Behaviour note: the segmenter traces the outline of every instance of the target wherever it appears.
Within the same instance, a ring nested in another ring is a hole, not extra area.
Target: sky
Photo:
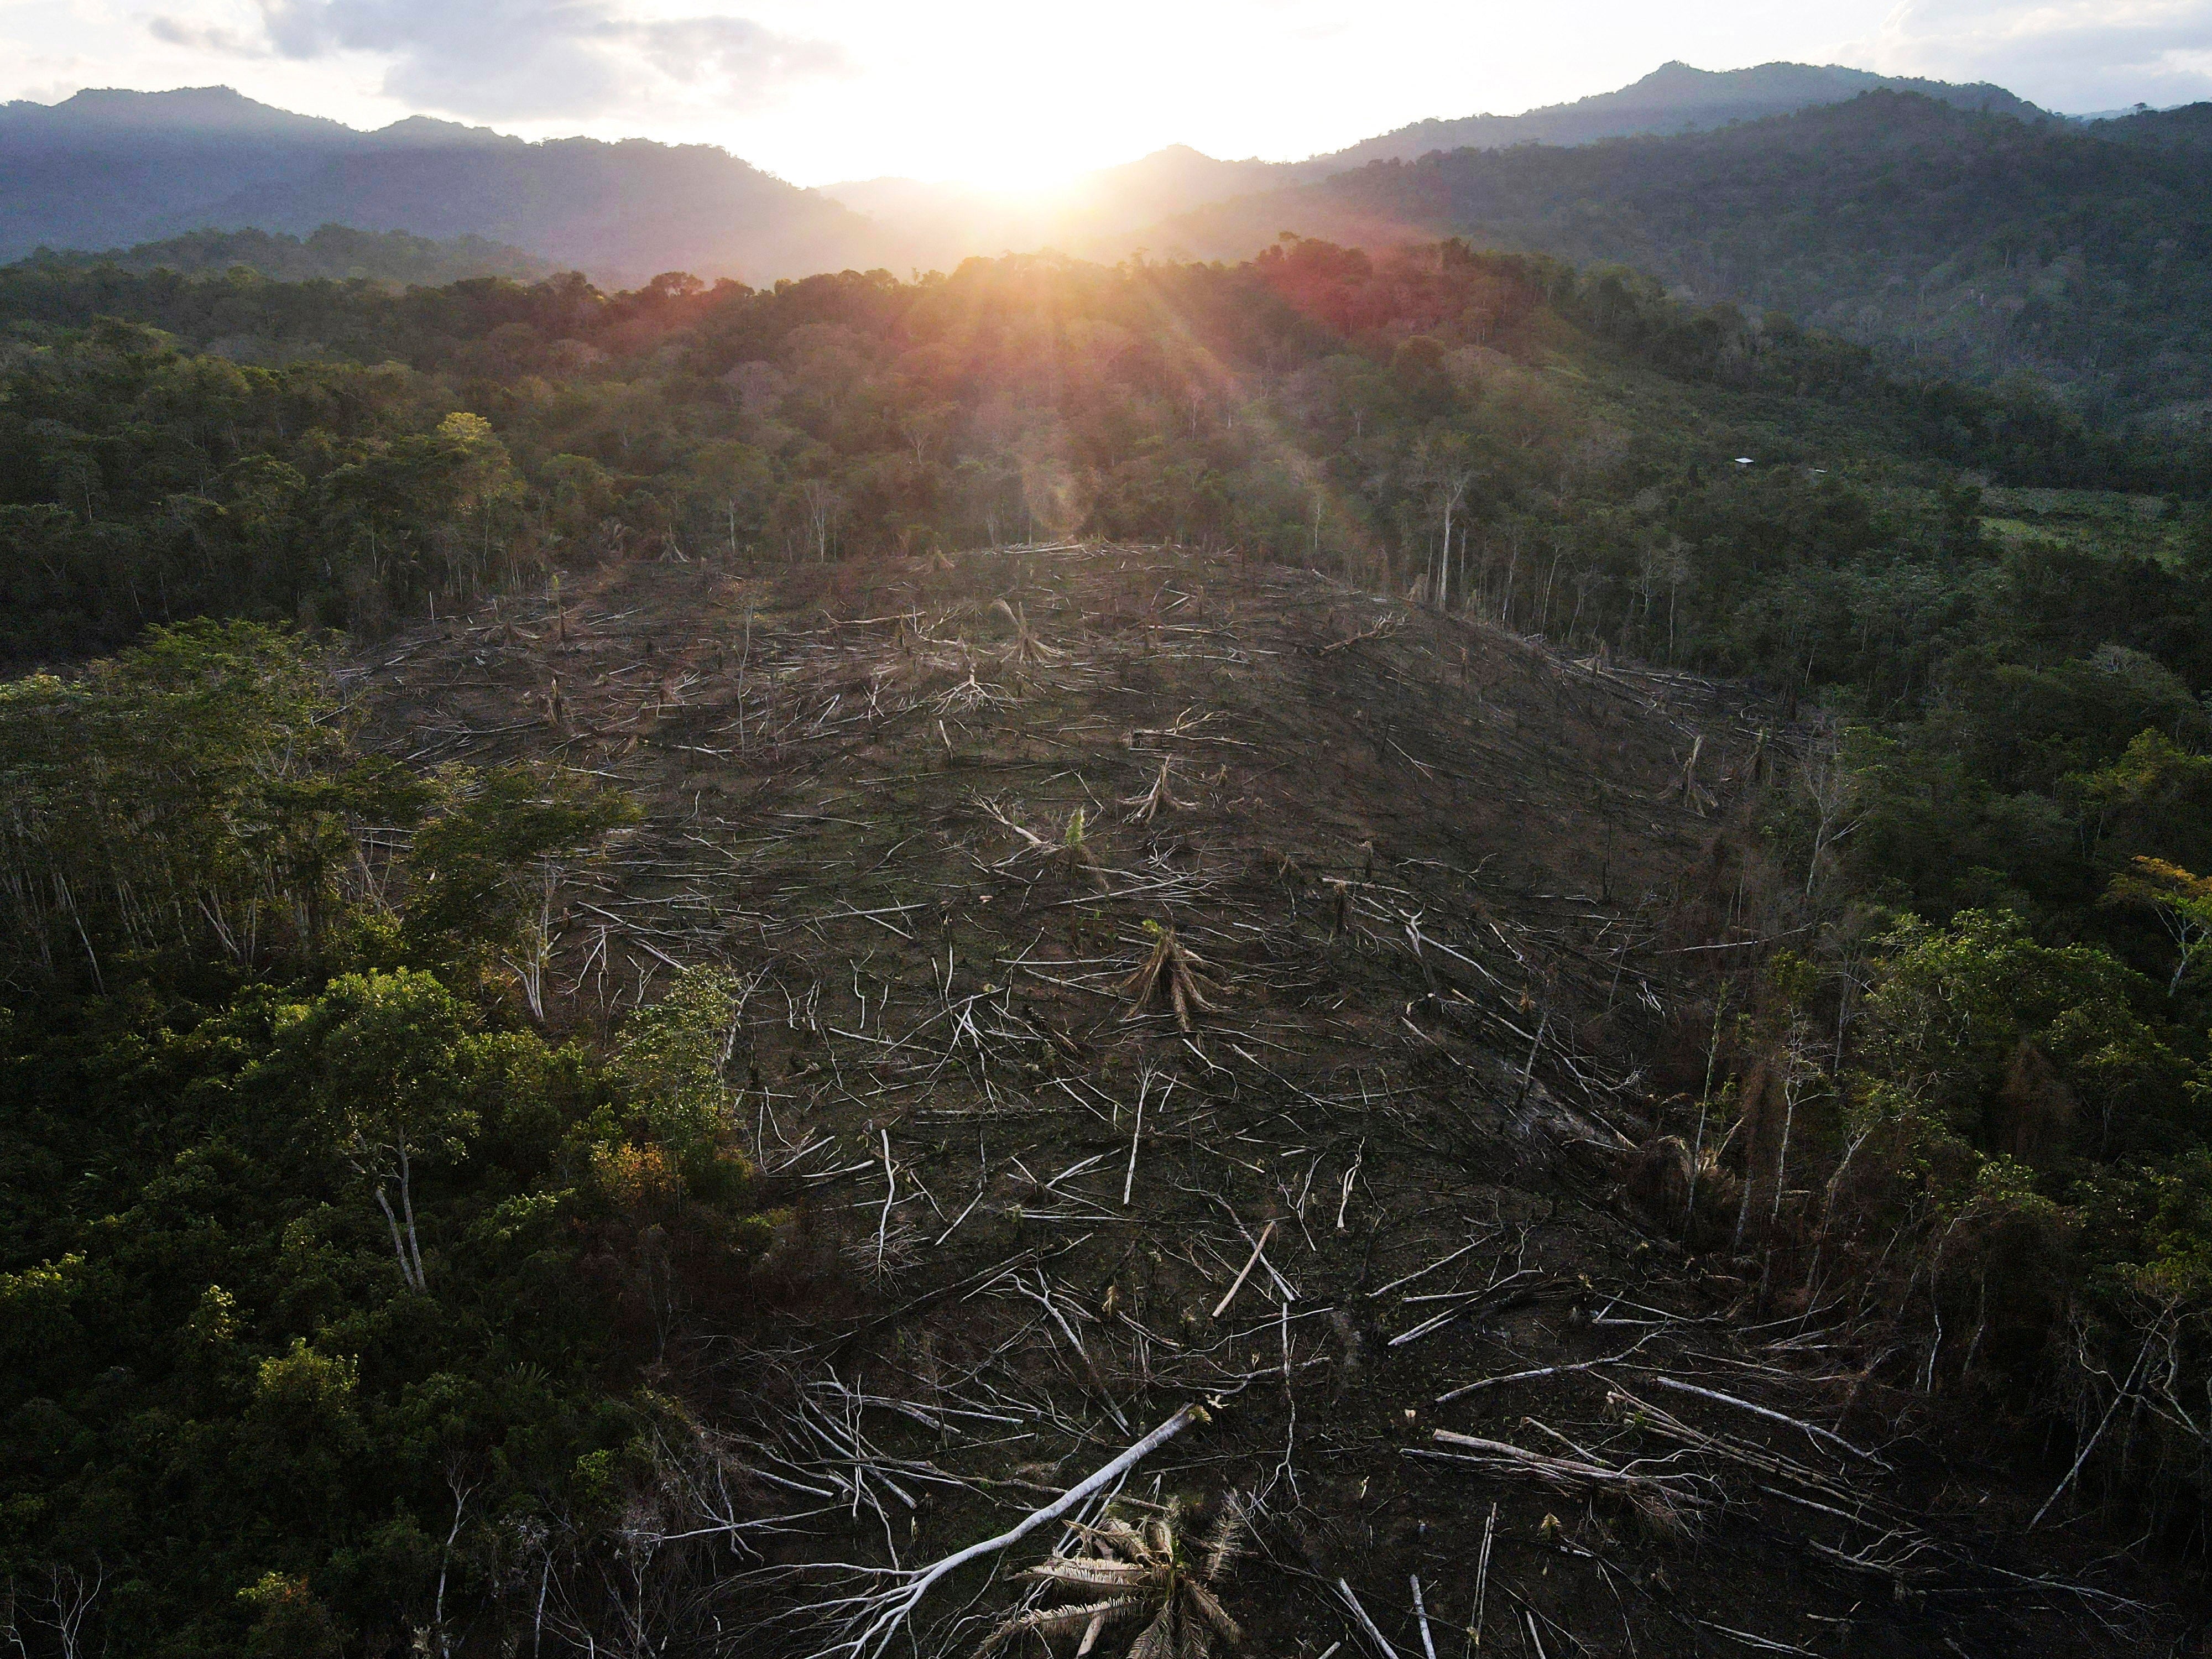
[[[53,102],[82,88],[229,85],[265,102],[369,128],[419,112],[535,137],[580,134],[711,143],[804,185],[896,173],[1022,191],[1180,142],[1224,157],[1303,158],[1425,118],[1515,112],[1623,86],[1671,58],[1718,70],[1782,59],[2002,85],[2046,107],[2075,113],[2212,99],[2212,0],[1580,0],[1571,6],[1516,0],[1121,0],[1079,7],[1050,0],[0,0],[0,96]]]

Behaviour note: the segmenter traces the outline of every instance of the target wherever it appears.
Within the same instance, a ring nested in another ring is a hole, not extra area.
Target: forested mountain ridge
[[[1317,183],[1202,210],[1155,229],[1153,244],[1218,258],[1246,256],[1284,230],[1378,246],[1416,234],[1460,234],[1484,244],[1632,265],[1697,298],[1774,310],[1923,362],[1942,373],[1989,381],[2026,371],[2064,386],[2084,409],[2195,422],[2212,396],[2212,333],[2204,295],[2212,290],[2212,217],[2197,155],[2106,137],[2106,128],[2026,123],[1887,91],[1844,103],[1708,133],[1620,140],[1575,149],[1468,149],[1371,166]],[[2178,112],[2107,125],[2144,134],[2186,131],[2186,112]]]
[[[562,265],[587,268],[607,280],[641,281],[659,270],[687,268],[763,280],[882,258],[881,239],[865,221],[822,198],[784,183],[714,148],[572,138],[538,145],[482,129],[415,117],[371,133],[270,108],[222,88],[159,94],[84,92],[53,106],[13,103],[0,113],[0,258],[20,257],[40,247],[82,250],[162,239],[195,231],[253,228],[304,236],[325,224],[441,239],[476,236],[516,246]]]
[[[1570,147],[1612,138],[1699,131],[1842,102],[1877,88],[1921,94],[1964,109],[1978,110],[2032,122],[2052,119],[2046,112],[2002,88],[1986,83],[1959,85],[1839,67],[1776,63],[1729,71],[1711,72],[1672,61],[1630,85],[1617,90],[1508,116],[1489,115],[1423,120],[1317,158],[1311,163],[1336,171],[1392,159],[1413,160],[1431,151],[1500,148],[1532,143]]]
[[[2093,1656],[2181,1640],[2212,1460],[2197,1406],[2212,1371],[2212,994],[2203,976],[2212,851],[2212,458],[2188,441],[2097,431],[2048,397],[1893,377],[1863,348],[1610,270],[1437,242],[1379,253],[1292,238],[1237,266],[1007,258],[912,282],[850,270],[758,290],[675,276],[611,295],[576,276],[410,289],[32,264],[0,271],[0,580],[10,657],[53,669],[0,684],[0,1624],[32,1658],[807,1653],[873,1626],[933,1655],[1086,1626],[1099,1579],[1198,1646],[1213,1609],[1265,1651],[1420,1643],[1424,1622],[1687,1658],[1730,1642]],[[1038,1512],[1129,1448],[1135,1474],[1051,1566]]]
[[[41,246],[66,249],[102,248],[208,227],[207,207],[239,188],[311,168],[363,138],[340,123],[275,110],[222,87],[151,94],[89,89],[52,106],[16,102],[0,108],[0,258],[19,258]]]
[[[2162,111],[2142,111],[2089,124],[2092,131],[2111,139],[2164,149],[2183,150],[2212,149],[2212,104],[2198,103]]]
[[[776,179],[713,146],[570,138],[530,144],[516,139],[470,136],[448,143],[441,136],[360,153],[341,153],[301,177],[253,183],[197,212],[215,224],[253,224],[300,234],[331,221],[442,239],[471,234],[517,246],[562,265],[588,270],[611,283],[638,283],[661,270],[695,270],[763,283],[823,269],[877,265],[894,252],[874,226],[832,201]]]
[[[366,232],[327,223],[303,237],[258,230],[198,231],[159,241],[98,252],[62,252],[43,250],[22,263],[36,266],[89,269],[107,266],[139,276],[166,269],[188,277],[225,273],[238,266],[278,283],[324,280],[441,285],[478,276],[529,281],[553,275],[551,264],[521,250],[468,235],[441,242],[398,231]]]

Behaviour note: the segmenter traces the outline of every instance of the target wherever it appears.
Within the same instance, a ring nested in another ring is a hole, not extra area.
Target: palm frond
[[[1205,1624],[1231,1645],[1241,1645],[1244,1638],[1242,1629],[1206,1588],[1194,1580],[1186,1579],[1181,1587],[1189,1603]]]
[[[1171,1598],[1161,1607],[1158,1614],[1133,1642],[1129,1651],[1128,1659],[1179,1659],[1176,1643],[1176,1607]]]
[[[1083,1629],[1095,1619],[1111,1620],[1116,1613],[1129,1613],[1143,1610],[1150,1604],[1143,1598],[1119,1598],[1100,1601],[1037,1610],[1008,1618],[995,1627],[978,1650],[979,1659],[994,1652],[1013,1638],[1030,1632],[1048,1637]]]
[[[1120,1592],[1011,1616],[994,1628],[978,1653],[981,1659],[1019,1635],[1057,1636],[1081,1631],[1075,1659],[1086,1659],[1108,1626],[1145,1616],[1149,1620],[1128,1649],[1127,1659],[1211,1659],[1218,1643],[1241,1646],[1245,1635],[1207,1585],[1225,1575],[1250,1532],[1249,1512],[1233,1497],[1198,1549],[1195,1564],[1186,1559],[1181,1503],[1128,1504],[1141,1517],[1133,1521],[1110,1513],[1095,1524],[1066,1522],[1067,1531],[1090,1553],[1050,1557],[1025,1569],[1024,1576],[1065,1593]]]
[[[1241,1501],[1232,1496],[1200,1549],[1200,1578],[1205,1584],[1215,1583],[1245,1553],[1250,1534],[1250,1518]]]
[[[1050,1558],[1026,1570],[1028,1576],[1056,1583],[1100,1587],[1115,1587],[1146,1583],[1158,1577],[1158,1569],[1145,1564],[1098,1558]]]
[[[1201,1622],[1184,1613],[1178,1620],[1177,1659],[1210,1659],[1213,1644],[1212,1634]]]

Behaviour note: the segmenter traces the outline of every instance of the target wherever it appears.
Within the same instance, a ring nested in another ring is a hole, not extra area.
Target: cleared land
[[[1212,1584],[1258,1653],[2110,1653],[2154,1643],[2169,1620],[2089,1540],[2023,1529],[2064,1470],[2008,1475],[1884,1361],[1882,1310],[1763,1296],[1760,1218],[1821,1200],[1712,1167],[1686,1246],[1684,1161],[1658,1135],[1695,1140],[1714,991],[1736,948],[1796,924],[1747,825],[1807,738],[1745,689],[1559,658],[1538,644],[1290,571],[1153,549],[1065,545],[855,568],[610,567],[588,587],[428,626],[364,658],[353,681],[376,744],[418,764],[555,756],[623,783],[648,814],[604,864],[559,872],[543,997],[555,1024],[606,1025],[692,964],[725,964],[749,988],[729,1066],[765,1194],[791,1212],[760,1266],[734,1276],[672,1217],[656,1259],[603,1264],[641,1331],[668,1331],[663,1498],[635,1519],[641,1619],[744,1575],[744,1651],[819,1651],[836,1640],[966,1654],[1020,1604],[1042,1612],[1143,1577],[1132,1545],[1048,1523],[938,1581],[918,1573],[1031,1516],[1165,1423],[1179,1430],[1067,1513],[1141,1521],[1171,1503],[1192,1540],[1226,1515],[1249,1517],[1252,1551]],[[1103,1564],[1024,1576],[1051,1548]]]

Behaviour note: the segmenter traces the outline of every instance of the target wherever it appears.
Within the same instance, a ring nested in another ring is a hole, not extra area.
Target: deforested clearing
[[[654,1474],[629,1501],[623,1571],[562,1582],[554,1615],[583,1630],[617,1607],[647,1651],[963,1655],[989,1650],[1343,1654],[2154,1651],[2179,1628],[2171,1593],[2063,1512],[2039,1465],[1995,1462],[1945,1394],[1917,1387],[1875,1273],[1819,1271],[1860,1244],[1833,1217],[1840,1147],[1805,1146],[1789,1081],[1747,1079],[1723,1128],[1707,1048],[1744,957],[1808,931],[1805,873],[1778,871],[1756,827],[1783,792],[1816,790],[1826,729],[1742,686],[1610,664],[1303,570],[1160,547],[1068,543],[841,565],[614,562],[568,586],[483,605],[363,651],[343,677],[370,744],[417,768],[553,758],[622,787],[645,811],[600,857],[546,866],[537,986],[550,1024],[607,1034],[699,968],[726,969],[738,991],[722,1066],[775,1239],[734,1279],[672,1218],[605,1272],[617,1316],[657,1351]]]

